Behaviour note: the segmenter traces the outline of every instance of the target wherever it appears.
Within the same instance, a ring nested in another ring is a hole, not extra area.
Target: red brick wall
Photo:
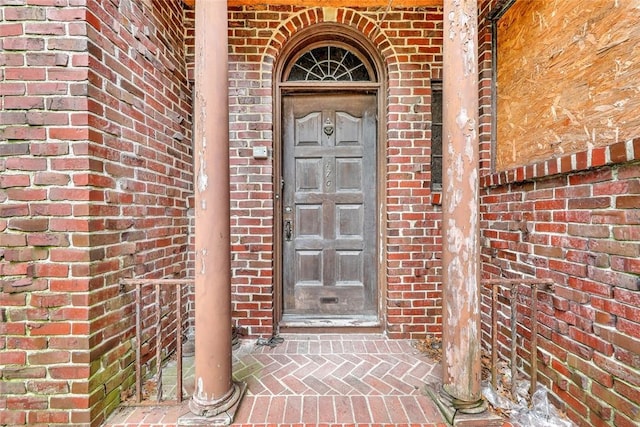
[[[431,334],[441,334],[441,211],[432,198],[430,159],[431,154],[430,133],[430,79],[442,79],[442,10],[435,8],[421,10],[389,11],[382,25],[386,40],[392,47],[383,51],[388,73],[388,95],[386,169],[386,222],[380,225],[386,227],[385,260],[387,289],[386,330],[391,338],[416,338]],[[369,16],[374,22],[382,18],[378,13]]]
[[[95,196],[92,207],[98,219],[91,222],[90,251],[99,254],[99,261],[92,263],[89,303],[91,307],[91,350],[93,371],[89,389],[93,404],[92,419],[97,422],[118,405],[122,388],[132,383],[133,288],[120,286],[119,279],[124,277],[147,278],[185,277],[188,259],[189,243],[188,199],[192,194],[191,123],[191,90],[186,77],[182,4],[168,0],[155,2],[88,2],[91,13],[88,32],[90,60],[89,90],[90,134],[89,152],[96,164],[89,175]],[[154,299],[149,289],[145,289],[145,317],[153,316]],[[173,291],[164,292],[163,301],[172,301]],[[152,353],[155,345],[152,341],[148,349]],[[143,335],[156,335],[152,330]]]
[[[187,10],[185,30],[179,4],[171,1],[88,2],[86,7],[56,7],[67,3],[52,0],[50,6],[6,6],[2,9],[0,71],[1,114],[0,173],[0,424],[42,423],[99,424],[117,404],[123,387],[131,384],[133,288],[119,286],[121,277],[182,277],[192,272],[191,235],[191,91],[183,56],[193,57],[193,13]],[[571,418],[584,425],[631,425],[638,420],[639,352],[639,259],[640,140],[587,151],[495,175],[491,175],[490,32],[485,24],[480,27],[481,165],[486,174],[481,192],[484,276],[550,276],[558,285],[552,294],[541,296],[541,382],[551,387],[555,401],[566,405]],[[430,189],[429,80],[441,77],[442,14],[439,9],[339,11],[335,19],[374,39],[387,71],[386,216],[384,223],[386,292],[385,328],[391,337],[417,337],[440,332],[441,220]],[[325,19],[324,10],[284,6],[265,8],[237,8],[230,11],[230,70],[233,280],[234,320],[255,336],[273,332],[273,163],[252,159],[251,145],[273,146],[273,66],[284,44],[295,32]],[[494,3],[485,1],[482,10],[485,15]],[[527,309],[519,315],[527,325]],[[378,21],[383,31],[373,32]]]
[[[544,163],[546,168],[566,172],[534,175],[525,180],[517,177],[524,170],[517,170],[510,174],[490,175],[485,178],[481,199],[484,273],[488,277],[528,277],[551,278],[556,285],[553,291],[540,293],[539,344],[540,381],[550,389],[572,419],[581,425],[603,425],[632,426],[640,419],[638,404],[640,337],[640,222],[640,139],[607,147],[605,159],[613,159],[616,152],[624,152],[628,162],[613,164],[611,160],[597,161],[599,149],[572,156],[590,158],[593,169],[571,167],[571,160],[560,159]],[[524,354],[529,352],[530,296],[526,296],[518,320],[524,322],[519,332],[526,340]],[[507,345],[510,339],[505,335],[500,341]]]
[[[393,337],[417,337],[440,332],[441,311],[440,286],[440,208],[432,204],[430,182],[430,79],[441,79],[442,12],[436,8],[421,9],[393,9],[387,12],[383,9],[336,10],[336,21],[348,25],[373,40],[386,67],[388,91],[386,158],[386,196],[387,214],[384,222],[386,259],[382,274],[386,276],[386,331]],[[231,172],[234,318],[252,334],[271,334],[273,329],[273,164],[271,160],[253,160],[250,147],[258,144],[273,148],[273,66],[286,42],[298,31],[326,19],[323,8],[305,8],[289,6],[232,7],[229,14],[230,40]],[[190,40],[187,49],[192,58],[194,42]],[[380,22],[382,32],[375,32],[375,22]]]
[[[0,45],[0,223],[0,425],[80,423],[88,418],[89,398],[87,392],[89,376],[89,311],[86,292],[89,288],[88,271],[93,254],[81,239],[89,232],[88,207],[93,195],[87,184],[88,172],[93,162],[86,153],[87,129],[87,67],[88,58],[84,7],[28,7],[19,2],[9,2],[0,9]]]
[[[640,418],[639,402],[640,370],[640,225],[640,139],[597,148],[492,175],[489,169],[481,183],[483,277],[526,277],[551,278],[556,283],[554,290],[540,294],[538,357],[539,381],[551,390],[552,401],[567,411],[570,418],[580,426],[636,426]],[[485,131],[481,131],[483,147],[490,144],[490,122],[491,34],[488,22],[481,20],[480,39],[482,117]],[[519,361],[529,370],[531,303],[530,293],[525,293],[518,315],[518,335]],[[499,331],[503,358],[509,358],[507,350],[510,340],[508,303],[504,296],[500,300],[501,312]],[[484,330],[489,332],[488,295],[485,291]],[[485,17],[497,2],[486,1],[482,7]]]
[[[5,5],[2,9],[0,70],[0,125],[0,307],[0,424],[49,424],[98,425],[119,402],[122,387],[132,383],[133,289],[118,284],[121,277],[181,277],[186,271],[188,244],[187,200],[192,189],[190,128],[191,92],[186,76],[181,5],[175,1],[143,2],[88,2],[86,7],[68,6],[68,1],[39,1],[37,6]]]

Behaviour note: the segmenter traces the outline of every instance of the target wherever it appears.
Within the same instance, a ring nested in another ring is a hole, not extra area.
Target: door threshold
[[[381,324],[377,316],[320,316],[298,315],[284,315],[279,324],[280,329],[290,329],[324,328],[379,328]]]

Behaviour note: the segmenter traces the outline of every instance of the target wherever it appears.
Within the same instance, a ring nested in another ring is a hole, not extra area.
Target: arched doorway
[[[276,321],[280,328],[317,327],[358,327],[379,328],[381,324],[382,290],[380,268],[381,233],[380,228],[381,205],[383,198],[379,195],[381,172],[384,157],[381,152],[383,134],[379,111],[384,111],[382,68],[369,41],[346,26],[335,24],[319,24],[300,32],[287,45],[276,68],[275,158],[276,196]]]

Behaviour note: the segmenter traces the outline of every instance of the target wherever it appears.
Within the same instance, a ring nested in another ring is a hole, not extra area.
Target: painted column
[[[195,389],[189,405],[191,412],[197,416],[214,417],[236,406],[241,396],[240,387],[232,382],[230,242],[229,132],[228,81],[228,41],[227,0],[202,0],[196,2],[194,119],[195,229]]]
[[[443,90],[443,128],[445,133],[443,157],[443,280],[444,284],[443,315],[443,389],[457,401],[474,402],[481,400],[480,307],[480,270],[478,176],[479,161],[478,156],[478,113],[477,0],[444,0]]]

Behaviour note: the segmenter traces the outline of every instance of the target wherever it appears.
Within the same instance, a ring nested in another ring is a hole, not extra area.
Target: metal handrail
[[[183,321],[182,304],[182,286],[195,284],[193,279],[122,279],[120,283],[124,285],[136,285],[135,299],[136,309],[136,365],[135,369],[136,381],[135,404],[140,405],[176,404],[183,401],[182,371],[182,344],[183,336],[182,325]],[[162,390],[162,333],[161,287],[174,284],[176,291],[176,303],[177,313],[176,317],[177,327],[176,356],[177,360],[176,373],[176,401],[163,401]],[[156,348],[157,388],[156,401],[142,402],[142,370],[141,366],[142,352],[142,289],[143,285],[153,285],[155,290],[156,318]]]
[[[492,324],[491,329],[491,383],[494,389],[496,388],[497,368],[497,306],[498,286],[510,287],[512,291],[510,296],[511,316],[510,322],[511,332],[511,393],[513,398],[516,399],[516,381],[517,367],[516,363],[517,351],[516,333],[517,331],[517,307],[518,285],[522,284],[530,286],[532,290],[531,337],[531,368],[530,395],[533,395],[537,387],[537,300],[539,288],[542,286],[549,289],[553,289],[554,283],[552,279],[501,278],[483,280],[481,284],[492,286],[491,320]]]

